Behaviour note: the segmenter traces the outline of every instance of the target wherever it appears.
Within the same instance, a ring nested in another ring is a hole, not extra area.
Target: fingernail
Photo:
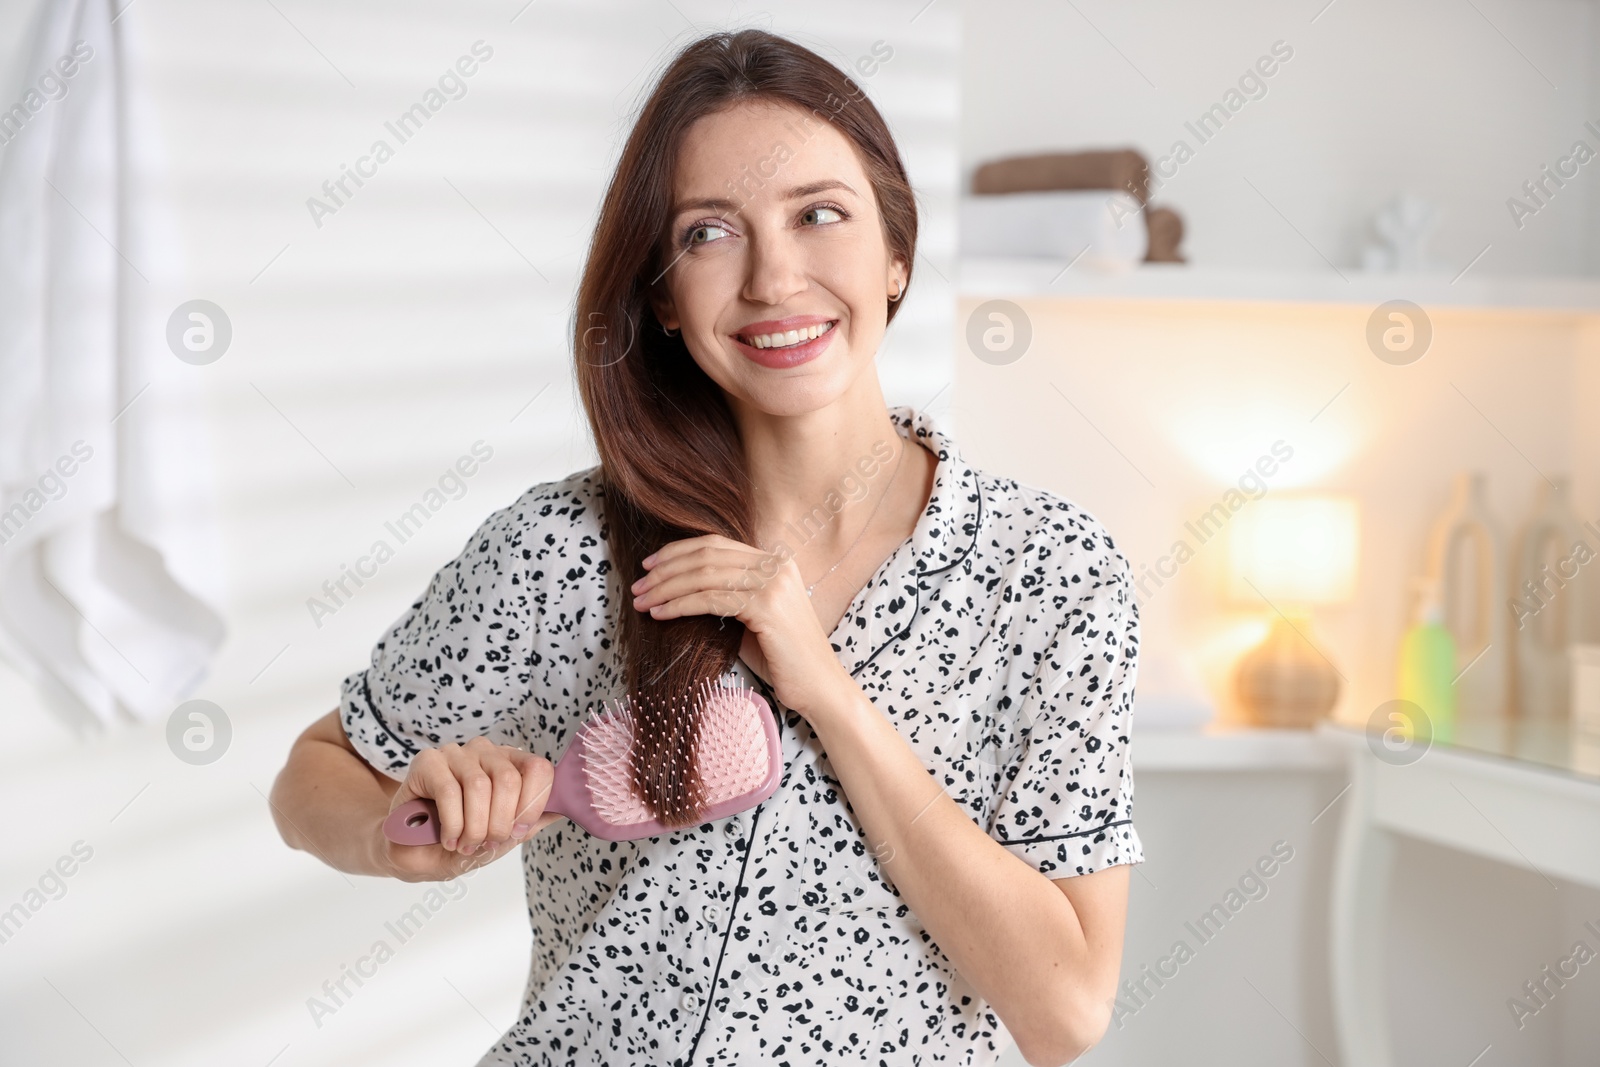
[[[642,565],[649,566],[653,564],[657,557],[658,553],[653,553],[642,560]]]
[[[443,842],[443,846],[448,850],[455,850],[458,843],[458,838],[451,838]]]
[[[461,849],[461,852],[466,855],[471,855],[476,850],[477,846],[475,845],[468,845]]]
[[[514,836],[520,837],[526,834],[531,827],[527,824],[523,824],[519,823],[514,825],[513,830]]]

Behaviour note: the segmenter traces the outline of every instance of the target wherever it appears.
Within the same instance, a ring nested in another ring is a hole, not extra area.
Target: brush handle
[[[670,829],[654,819],[627,826],[615,826],[605,821],[595,809],[583,769],[586,737],[581,730],[554,766],[552,787],[543,811],[563,815],[594,836],[609,840],[631,840],[667,833]],[[714,821],[747,810],[774,794],[784,769],[777,723],[766,700],[758,693],[750,692],[749,697],[760,710],[768,753],[768,775],[756,792],[715,804],[702,813],[702,821]],[[409,845],[439,844],[441,839],[437,806],[431,798],[415,798],[396,807],[382,823],[385,836],[395,843]]]
[[[437,805],[432,798],[415,798],[396,807],[384,820],[383,831],[389,841],[406,845],[440,844],[441,834]],[[563,758],[555,763],[552,788],[543,811],[570,817],[587,805],[587,797],[579,795],[582,788],[581,778],[577,771],[581,760]]]
[[[407,845],[419,845],[436,844],[440,842],[440,824],[435,802],[428,798],[415,798],[396,807],[383,822],[383,832],[390,842]]]

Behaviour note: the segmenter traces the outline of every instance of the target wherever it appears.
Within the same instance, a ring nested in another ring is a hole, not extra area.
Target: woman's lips
[[[830,320],[829,328],[817,337],[791,346],[772,348],[757,348],[747,343],[735,335],[733,339],[736,346],[748,359],[768,368],[780,369],[796,366],[814,359],[826,349],[837,330],[837,320]]]

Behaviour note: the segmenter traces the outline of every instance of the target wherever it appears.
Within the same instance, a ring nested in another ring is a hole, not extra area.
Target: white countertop
[[[1135,731],[1133,739],[1133,765],[1136,773],[1143,771],[1269,771],[1306,769],[1337,770],[1343,766],[1346,758],[1341,748],[1311,729],[1275,729],[1210,725],[1200,730],[1159,730]]]

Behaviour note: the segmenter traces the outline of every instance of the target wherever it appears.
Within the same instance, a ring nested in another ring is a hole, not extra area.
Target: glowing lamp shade
[[[1359,507],[1353,498],[1328,495],[1272,495],[1247,504],[1230,524],[1228,593],[1237,602],[1260,605],[1262,598],[1284,611],[1348,602],[1353,597],[1358,559]]]
[[[1359,513],[1354,499],[1325,495],[1278,495],[1251,502],[1231,520],[1229,550],[1229,595],[1270,612],[1274,621],[1266,639],[1241,659],[1236,672],[1236,694],[1249,722],[1262,727],[1308,728],[1331,711],[1340,691],[1340,674],[1314,640],[1310,608],[1347,601],[1353,596],[1358,552]]]

